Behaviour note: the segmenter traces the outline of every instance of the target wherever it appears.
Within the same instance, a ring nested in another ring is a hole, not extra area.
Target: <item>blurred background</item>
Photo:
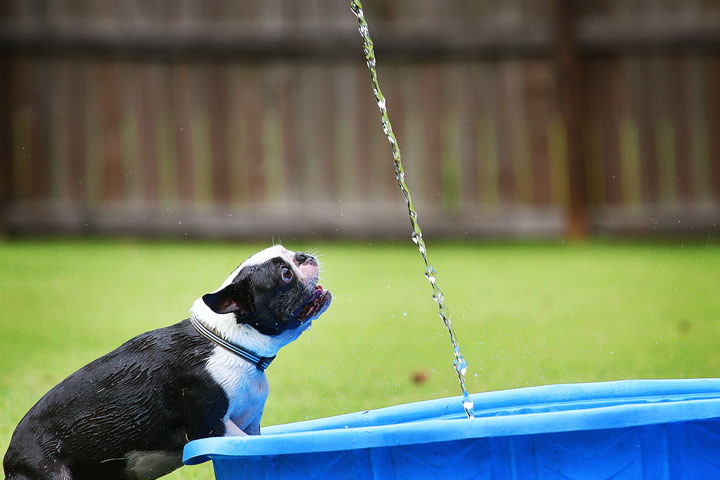
[[[7,233],[133,234],[159,236],[263,238],[292,235],[342,237],[405,236],[409,232],[405,208],[393,175],[391,153],[381,131],[354,18],[346,1],[230,0],[128,1],[110,0],[4,0],[0,6],[0,126],[1,230]],[[438,236],[582,236],[602,234],[704,233],[720,231],[720,0],[404,0],[366,0],[364,5],[378,56],[379,74],[424,230]]]

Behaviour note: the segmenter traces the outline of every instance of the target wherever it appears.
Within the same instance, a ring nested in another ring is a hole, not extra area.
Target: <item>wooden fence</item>
[[[147,1],[9,0],[0,5],[0,192],[2,229],[10,233],[51,232],[251,237],[326,235],[355,237],[407,235],[409,226],[370,89],[354,18],[344,0],[223,0]],[[716,233],[720,227],[720,0],[453,0],[366,0],[365,9],[378,54],[379,74],[423,226],[432,235],[541,235],[678,231]]]

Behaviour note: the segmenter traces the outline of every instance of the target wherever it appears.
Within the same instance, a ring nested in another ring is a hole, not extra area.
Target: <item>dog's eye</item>
[[[281,270],[281,281],[284,283],[289,283],[293,278],[293,272],[290,268],[286,267],[282,267]]]

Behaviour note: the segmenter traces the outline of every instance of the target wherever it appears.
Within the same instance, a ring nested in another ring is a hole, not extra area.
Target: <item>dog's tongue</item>
[[[300,318],[307,318],[313,315],[320,309],[321,305],[321,297],[325,292],[321,284],[317,284],[313,293],[306,303],[302,308],[300,312]]]
[[[314,306],[317,306],[320,298],[324,292],[322,285],[318,284],[315,288],[314,292],[309,302]]]

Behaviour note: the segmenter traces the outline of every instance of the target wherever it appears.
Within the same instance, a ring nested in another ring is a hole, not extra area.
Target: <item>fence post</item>
[[[12,128],[11,93],[12,78],[11,75],[11,57],[6,51],[0,54],[0,235],[4,235],[8,230],[7,222],[9,203],[11,196],[13,176],[12,167]]]
[[[567,233],[571,238],[581,238],[586,236],[588,232],[587,199],[587,183],[583,150],[583,99],[584,101],[582,66],[579,54],[576,29],[577,25],[577,2],[573,0],[554,0],[554,53],[560,104],[560,109],[564,118],[567,155],[568,176]]]

